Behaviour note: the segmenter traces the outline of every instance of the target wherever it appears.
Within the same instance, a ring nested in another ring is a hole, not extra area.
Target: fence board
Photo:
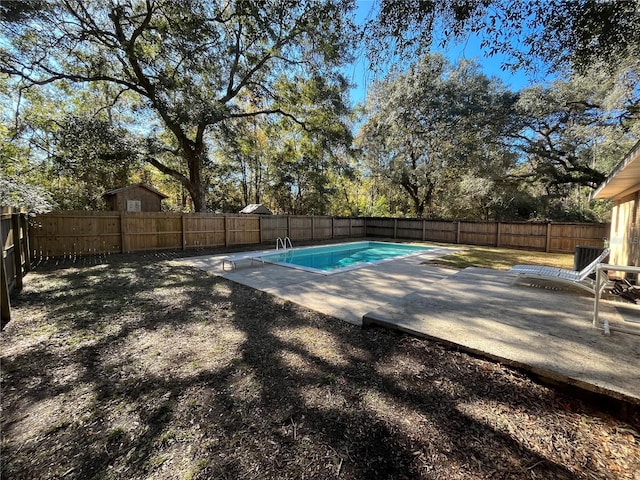
[[[313,226],[313,240],[325,240],[333,238],[333,218],[324,216],[312,216]]]
[[[366,220],[363,218],[351,218],[351,235],[349,236],[356,237],[366,237]]]
[[[393,238],[395,229],[395,219],[391,218],[366,218],[366,229],[365,236],[380,237],[384,237]]]
[[[29,251],[28,218],[26,213],[9,207],[1,207],[0,212],[0,244],[2,248],[2,255],[0,259],[0,328],[2,328],[10,321],[11,315],[10,294],[14,291],[21,291],[23,286],[23,278],[31,268]]]
[[[500,225],[500,239],[499,246],[508,248],[525,249],[544,251],[546,246],[547,231],[548,223],[508,222],[502,222]]]
[[[16,264],[14,252],[15,247],[14,242],[12,214],[9,210],[5,213],[3,210],[1,218],[0,229],[1,234],[0,241],[2,245],[2,260],[4,267],[4,272],[6,279],[7,290],[12,291],[15,285],[16,270]]]
[[[48,257],[118,252],[260,244],[274,244],[277,238],[289,237],[293,242],[355,237],[379,237],[479,245],[486,245],[542,251],[573,253],[576,246],[602,246],[609,233],[609,226],[605,224],[457,221],[416,219],[283,216],[188,214],[157,212],[132,213],[126,212],[63,212],[38,216],[30,234],[34,256]],[[8,261],[7,268],[13,268]]]
[[[193,213],[195,214],[182,215],[182,219],[184,231],[183,235],[184,241],[183,248],[217,247],[225,245],[225,217],[203,213]]]
[[[422,240],[423,234],[423,220],[417,219],[398,219],[396,226],[396,232],[395,234],[397,238],[409,239],[418,240]]]
[[[497,222],[460,222],[459,229],[460,235],[457,243],[475,245],[497,245]]]
[[[120,216],[111,212],[66,212],[58,214],[47,214],[36,217],[36,221],[32,223],[30,231],[31,245],[31,251],[40,257],[56,257],[74,254],[116,253],[121,251],[121,245]]]
[[[260,220],[258,216],[244,216],[240,217],[230,216],[225,217],[226,222],[227,242],[228,245],[237,245],[256,244],[260,243]]]
[[[293,242],[298,241],[302,241],[313,240],[312,217],[300,216],[289,216],[289,230],[288,235],[283,235],[289,237]]]
[[[351,218],[339,218],[335,217],[333,221],[333,237],[338,238],[351,237]]]
[[[602,225],[598,224],[589,224],[564,223],[560,224],[550,224],[550,251],[567,251],[574,252],[576,246],[593,246],[602,247],[605,239],[608,239],[610,233],[608,228],[603,230]]]
[[[127,252],[131,252],[168,249],[176,249],[182,247],[182,223],[181,214],[174,213],[154,212],[139,212],[133,213],[129,212],[125,213],[123,212],[121,217],[122,221],[122,232],[124,240],[123,251]]]
[[[424,233],[423,240],[449,243],[456,243],[458,222],[452,222],[433,220],[425,220],[424,227]]]
[[[275,243],[278,237],[283,238],[288,236],[288,220],[286,216],[272,215],[274,216],[263,216],[261,221],[262,223],[261,227],[262,231],[262,243]]]

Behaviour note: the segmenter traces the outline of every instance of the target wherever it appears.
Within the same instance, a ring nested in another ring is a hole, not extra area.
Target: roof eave
[[[635,145],[618,165],[614,169],[608,177],[591,195],[591,199],[621,198],[640,189],[640,140]]]

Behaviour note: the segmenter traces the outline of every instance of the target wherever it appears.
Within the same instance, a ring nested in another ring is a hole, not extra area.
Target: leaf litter
[[[2,478],[23,479],[259,479],[269,478],[288,479],[484,479],[640,479],[640,422],[636,409],[623,419],[602,411],[599,406],[560,390],[540,384],[519,371],[429,341],[377,329],[363,329],[198,270],[169,264],[175,254],[137,254],[42,264],[25,278],[25,290],[13,300],[13,319],[2,332]]]

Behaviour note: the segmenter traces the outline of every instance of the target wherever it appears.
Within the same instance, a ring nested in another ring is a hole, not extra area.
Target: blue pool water
[[[411,245],[382,242],[351,242],[353,243],[315,247],[289,249],[280,253],[266,255],[261,257],[266,262],[322,273],[335,273],[411,255],[428,252],[434,248]]]

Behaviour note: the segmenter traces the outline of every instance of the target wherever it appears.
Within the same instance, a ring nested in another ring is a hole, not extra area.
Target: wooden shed
[[[262,204],[249,204],[238,213],[247,214],[273,215],[272,213],[267,207]]]
[[[108,205],[109,210],[117,211],[136,212],[157,212],[161,211],[161,201],[168,197],[162,193],[153,188],[140,183],[107,192],[104,195]]]
[[[610,241],[611,254],[609,263],[622,266],[640,266],[640,140],[616,167],[603,184],[593,193],[593,198],[600,199],[612,199],[614,203],[611,222]]]

